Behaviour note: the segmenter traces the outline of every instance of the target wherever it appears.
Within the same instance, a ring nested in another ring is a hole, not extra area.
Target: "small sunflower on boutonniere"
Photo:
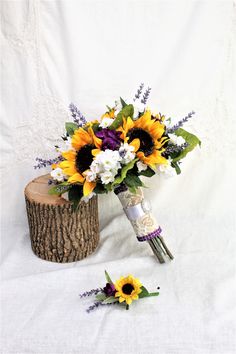
[[[88,313],[100,306],[105,305],[118,304],[116,305],[124,306],[125,304],[127,311],[133,301],[146,297],[158,296],[160,292],[149,293],[147,289],[142,285],[138,278],[131,275],[124,277],[120,277],[120,279],[115,282],[112,281],[107,271],[105,271],[106,283],[105,287],[102,287],[90,290],[80,294],[81,298],[87,297],[93,295],[95,295],[96,300],[87,310]],[[159,287],[156,289],[160,289]]]

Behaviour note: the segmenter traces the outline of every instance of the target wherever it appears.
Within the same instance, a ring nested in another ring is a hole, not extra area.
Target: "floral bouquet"
[[[100,194],[114,191],[121,203],[127,216],[130,221],[137,236],[138,241],[142,242],[147,241],[158,259],[161,263],[173,258],[161,235],[162,230],[151,213],[151,208],[148,202],[144,199],[142,189],[143,185],[142,176],[151,177],[156,174],[167,174],[180,173],[180,163],[183,158],[200,143],[199,139],[182,128],[183,124],[193,116],[193,111],[175,125],[171,126],[171,120],[160,113],[153,113],[146,105],[151,89],[143,90],[145,85],[141,84],[132,102],[127,102],[121,98],[111,107],[107,106],[107,110],[100,120],[88,122],[75,105],[71,104],[70,108],[74,122],[65,123],[66,133],[62,138],[64,146],[56,147],[59,154],[54,160],[37,159],[38,163],[36,168],[50,164],[52,168],[50,184],[54,184],[48,193],[60,195],[68,192],[68,198],[73,204],[75,210],[81,200],[87,200],[95,194]]]

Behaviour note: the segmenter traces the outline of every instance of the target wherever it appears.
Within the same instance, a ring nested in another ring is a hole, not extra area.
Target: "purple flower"
[[[114,284],[108,283],[107,283],[105,287],[104,286],[103,291],[107,297],[114,296],[116,291]]]
[[[121,132],[115,131],[116,130],[111,130],[107,128],[105,128],[100,131],[96,132],[96,136],[101,139],[102,139],[102,150],[110,149],[111,150],[116,150],[120,147],[121,143],[121,139],[120,138]]]

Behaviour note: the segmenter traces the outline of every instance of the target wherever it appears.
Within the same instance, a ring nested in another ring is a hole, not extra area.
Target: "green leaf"
[[[66,130],[70,137],[73,136],[75,130],[77,130],[79,128],[77,124],[72,122],[66,122],[65,125]]]
[[[124,179],[125,179],[128,172],[130,170],[133,168],[136,162],[137,160],[138,162],[138,158],[135,159],[131,161],[126,165],[123,167],[121,171],[121,175],[116,178],[113,183],[112,186],[114,186],[122,183]]]
[[[142,291],[139,295],[138,294],[139,298],[141,298],[148,297],[149,295],[149,293],[147,289],[143,286],[141,287]]]
[[[128,105],[126,103],[120,96],[120,101],[122,105],[122,109],[123,108]]]
[[[178,176],[181,172],[181,170],[178,163],[177,162],[173,162],[172,160],[171,165],[171,166],[175,168],[177,174]]]
[[[183,150],[181,152],[178,156],[173,159],[173,163],[182,159],[198,145],[201,146],[201,142],[198,138],[198,137],[192,134],[181,128],[180,128],[175,131],[175,135],[177,136],[181,136],[188,144],[188,146]]]
[[[125,184],[130,188],[131,188],[135,187],[134,188],[143,186],[143,184],[139,177],[137,175],[130,173],[129,172],[124,180]]]
[[[152,169],[149,167],[147,167],[147,169],[140,172],[139,171],[139,175],[141,175],[147,177],[152,177],[156,172]]]
[[[123,107],[123,108],[118,114],[116,118],[113,123],[109,126],[109,129],[114,130],[118,128],[118,127],[122,125],[123,121],[123,117],[127,118],[129,117],[133,118],[134,110],[134,108],[132,104],[130,104]]]
[[[102,301],[106,299],[106,295],[103,293],[99,294],[97,294],[95,298],[97,299],[95,300]]]
[[[60,195],[68,191],[69,191],[72,186],[66,182],[64,182],[62,183],[57,185],[52,187],[52,188],[49,189],[48,194],[53,195]]]
[[[118,298],[116,298],[112,296],[111,296],[107,298],[101,303],[105,304],[109,304],[114,303],[119,301]]]
[[[104,187],[104,185],[100,183],[97,183],[97,184],[94,190],[94,193],[99,194],[103,194],[108,192]]]
[[[106,280],[108,283],[113,284],[113,283],[107,271],[105,269],[105,274]]]

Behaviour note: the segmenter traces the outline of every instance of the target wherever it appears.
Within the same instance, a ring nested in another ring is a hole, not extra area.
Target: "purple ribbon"
[[[161,227],[159,225],[158,229],[157,229],[150,233],[144,236],[137,236],[138,241],[141,242],[150,240],[155,237],[159,237],[162,231]]]

